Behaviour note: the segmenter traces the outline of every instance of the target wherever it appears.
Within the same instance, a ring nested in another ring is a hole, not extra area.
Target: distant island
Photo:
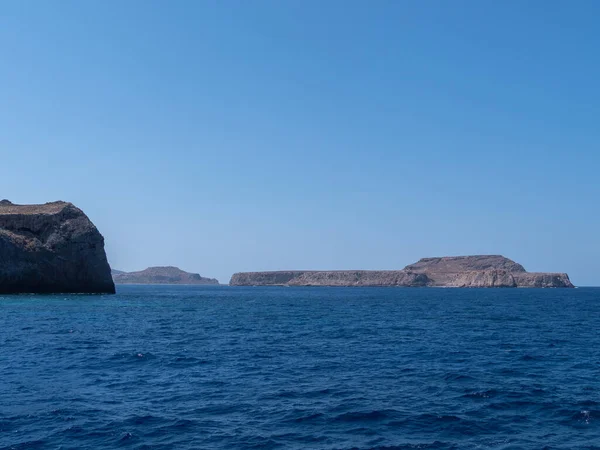
[[[508,288],[525,287],[548,288],[574,288],[567,274],[563,273],[528,273],[523,266],[501,255],[475,255],[467,256],[425,258],[400,270],[289,271],[245,272],[234,274],[229,283],[233,286],[392,286],[415,287],[504,287]]]
[[[152,284],[219,285],[218,280],[187,272],[172,266],[152,267],[136,272],[111,271],[104,249],[104,238],[85,214],[71,203],[60,201],[34,205],[18,205],[3,199],[0,203],[0,294],[27,293],[115,293],[115,284]],[[424,258],[400,270],[278,271],[236,273],[231,277],[230,286],[393,286],[416,287],[505,287],[570,288],[574,287],[566,273],[530,273],[521,265],[501,255],[465,256]]]
[[[113,279],[116,284],[171,284],[204,285],[219,285],[218,279],[202,277],[200,274],[186,272],[176,267],[170,266],[159,266],[157,267],[150,267],[142,271],[130,272],[125,272],[117,270],[112,270],[112,275]]]
[[[115,289],[104,247],[104,238],[83,211],[70,203],[62,201],[51,202],[43,204],[19,205],[3,199],[0,203],[0,294],[27,293],[114,293]]]

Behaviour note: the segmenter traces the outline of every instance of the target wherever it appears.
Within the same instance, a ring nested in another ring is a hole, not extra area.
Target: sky
[[[69,200],[85,211],[104,236],[111,267],[131,271],[154,265],[172,265],[226,282],[234,271],[295,269],[398,269],[425,256],[503,254],[533,271],[567,272],[577,285],[600,285],[600,57],[600,1],[389,0],[147,1],[58,2],[7,0],[0,3],[0,196],[19,204]]]

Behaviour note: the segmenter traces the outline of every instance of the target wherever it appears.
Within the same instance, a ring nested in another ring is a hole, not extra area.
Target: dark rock
[[[0,205],[0,293],[114,293],[115,289],[104,248],[104,238],[85,214],[71,203],[59,201],[40,205],[16,205],[7,200],[1,200]]]
[[[165,266],[161,267],[150,267],[144,270],[135,272],[125,272],[113,270],[113,278],[116,284],[186,284],[209,285],[217,285],[220,283],[216,279],[203,277],[196,273],[188,273],[176,267],[170,266]]]
[[[243,285],[330,286],[394,286],[417,287],[423,286],[454,287],[574,287],[566,274],[529,273],[518,263],[499,255],[477,255],[472,256],[425,258],[400,270],[392,271],[287,271],[236,273],[232,277],[229,285]]]

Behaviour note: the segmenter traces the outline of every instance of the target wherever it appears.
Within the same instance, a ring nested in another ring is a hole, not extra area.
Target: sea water
[[[381,449],[452,448],[479,449],[600,448],[600,288],[547,289],[321,288],[260,288],[168,286],[119,286],[115,296],[5,296],[0,298],[0,448],[17,449],[145,448],[150,449]]]

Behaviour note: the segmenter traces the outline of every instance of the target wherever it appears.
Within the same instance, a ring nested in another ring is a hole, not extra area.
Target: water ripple
[[[5,296],[0,299],[0,449],[91,448],[173,449],[450,449],[592,449],[600,443],[600,333],[596,332],[600,308],[600,289],[554,290],[499,290],[296,288],[260,288],[121,286],[117,296]]]

